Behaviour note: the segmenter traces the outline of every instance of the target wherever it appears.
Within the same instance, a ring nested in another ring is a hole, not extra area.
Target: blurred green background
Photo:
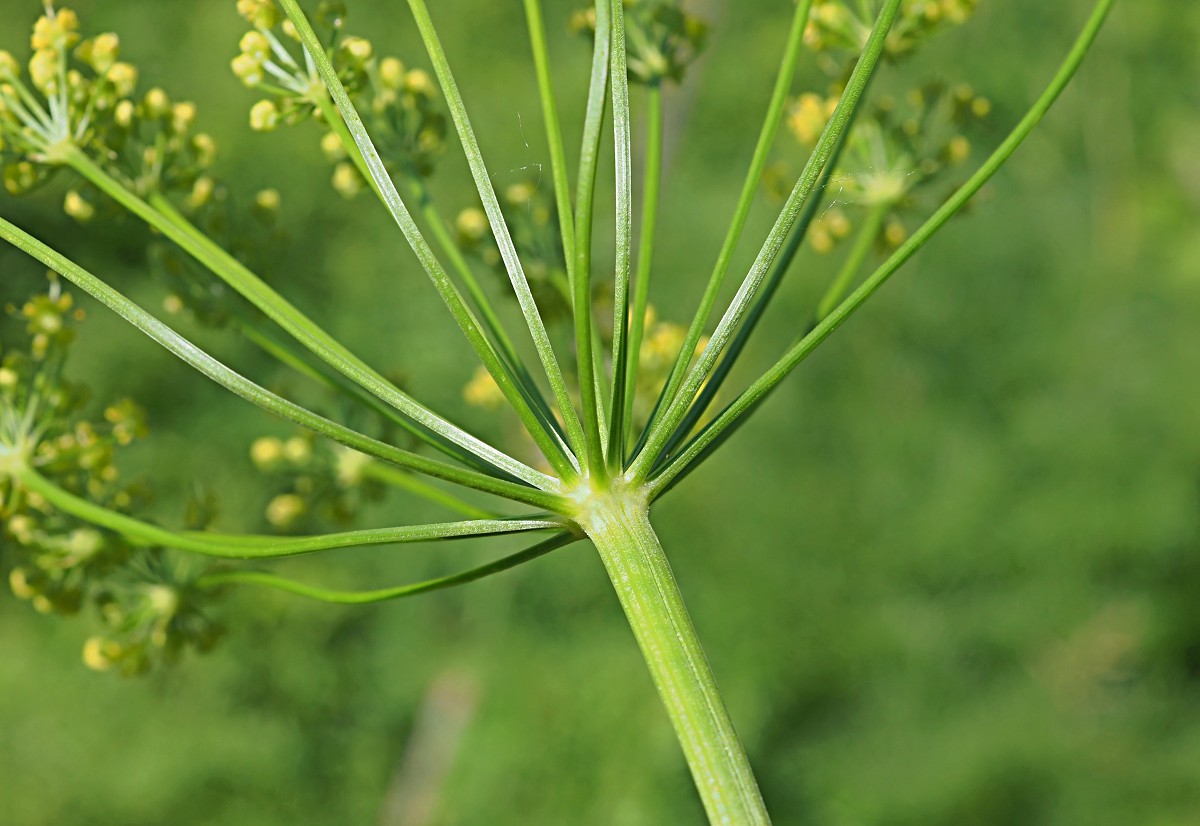
[[[722,453],[659,507],[660,531],[777,823],[852,826],[1040,824],[1200,825],[1200,85],[1200,6],[1120,2],[1092,56],[1047,121],[977,202],[814,356]],[[455,591],[375,608],[334,608],[254,590],[237,594],[225,608],[229,637],[216,652],[146,679],[126,680],[85,670],[78,654],[94,620],[41,617],[6,592],[0,595],[0,824],[652,824],[701,822],[702,814],[669,727],[598,560],[582,543],[511,573]],[[222,151],[218,171],[246,196],[264,185],[281,189],[289,237],[276,284],[376,366],[401,370],[414,394],[496,438],[509,428],[459,400],[474,363],[402,241],[373,202],[336,196],[309,128],[260,136],[244,127],[253,96],[227,70],[243,26],[229,2],[76,1],[88,31],[115,30],[148,85],[195,102]],[[715,25],[708,58],[671,103],[669,168],[653,301],[663,317],[685,322],[714,258],[757,132],[792,5],[784,0],[707,1]],[[198,482],[221,495],[221,529],[256,530],[271,490],[246,457],[254,436],[291,431],[214,387],[96,306],[71,367],[102,399],[129,394],[149,408],[154,436],[128,454],[123,466],[154,481],[156,515],[176,525],[183,497]],[[1085,1],[995,0],[884,83],[900,89],[934,75],[971,84],[995,103],[984,145],[996,144],[1052,74],[1089,10]],[[449,0],[431,6],[499,186],[547,161],[520,4]],[[60,212],[61,187],[27,199],[0,198],[0,211],[153,308],[164,291],[144,274],[144,236],[135,224],[78,227]],[[386,554],[352,553],[290,564],[297,576],[349,585],[391,584],[450,569],[498,550],[444,547]],[[836,260],[805,253],[745,363],[762,368],[789,342]],[[576,146],[589,50],[565,29],[572,2],[545,4],[569,146]],[[426,65],[404,3],[352,0],[349,28],[413,65]],[[422,785],[414,759],[446,766],[427,810],[381,821],[388,790]],[[257,379],[290,388],[284,375],[239,341],[185,325],[186,331]],[[41,267],[2,247],[0,297],[14,301],[42,287]],[[22,55],[38,2],[0,0],[0,46]],[[472,203],[462,157],[449,153],[435,182],[441,201],[456,208]],[[397,497],[368,516],[374,525],[423,518],[426,509]],[[738,260],[744,266],[771,222],[773,205],[760,198]],[[806,67],[796,88],[821,89],[820,74]],[[780,140],[780,158],[802,158],[790,139]]]

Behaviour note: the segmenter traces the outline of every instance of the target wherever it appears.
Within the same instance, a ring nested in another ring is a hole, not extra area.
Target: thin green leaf
[[[803,37],[813,0],[799,0],[795,9],[784,52],[764,119],[731,222],[697,310],[685,336],[684,342],[648,422],[633,451],[635,455],[641,452],[653,426],[675,397],[716,302],[747,221],[780,124],[784,115],[787,99],[802,49]]]
[[[601,358],[591,315],[591,254],[595,189],[600,144],[604,117],[607,106],[607,92],[612,31],[609,0],[595,0],[596,23],[593,55],[577,182],[575,217],[575,255],[573,308],[579,389],[581,395],[589,471],[604,476],[603,415],[600,387],[601,366],[597,362]]]
[[[547,138],[560,228],[569,281],[573,280],[574,258],[574,237],[573,212],[570,197],[570,185],[566,162],[566,157],[559,116],[551,79],[544,23],[539,0],[525,0],[525,9]]]
[[[636,392],[641,346],[644,338],[645,320],[649,302],[649,290],[653,261],[654,238],[660,199],[664,142],[662,89],[659,84],[648,86],[646,95],[647,121],[644,176],[641,223],[638,241],[638,261],[634,284],[635,295],[630,316],[628,371],[626,381],[624,417],[628,427],[632,429],[632,416]]]
[[[569,394],[564,377],[503,216],[492,181],[460,93],[424,0],[409,0],[409,5],[437,75],[485,211],[527,326],[561,412],[571,447],[581,455],[585,449],[585,440],[581,423]]]
[[[295,29],[354,141],[346,150],[360,153],[377,191],[459,327],[543,454],[561,475],[568,477],[575,473],[571,457],[563,451],[554,433],[545,429],[526,401],[511,368],[501,359],[425,239],[396,188],[326,52],[296,0],[279,0]]]
[[[857,62],[834,112],[760,252],[701,355],[689,372],[660,420],[652,425],[644,449],[632,462],[630,478],[647,478],[672,434],[682,421],[720,355],[732,337],[810,197],[842,134],[849,123],[882,53],[890,28],[898,13],[902,0],[886,0],[862,54]]]
[[[95,525],[115,532],[140,544],[166,547],[207,556],[234,559],[258,559],[288,557],[335,549],[364,546],[404,544],[503,535],[532,531],[562,529],[562,522],[543,519],[481,520],[352,531],[325,535],[298,537],[227,535],[212,533],[182,533],[171,531],[105,508],[66,491],[31,469],[23,469],[13,475],[26,488],[39,494],[58,510]]]
[[[152,205],[136,196],[74,146],[63,149],[66,163],[127,209],[169,238],[247,299],[319,358],[354,382],[402,412],[420,426],[409,429],[424,441],[430,431],[441,437],[429,443],[455,458],[462,459],[464,453],[478,457],[505,475],[549,490],[557,484],[553,478],[538,472],[465,432],[408,396],[359,359],[250,271],[236,259],[192,225],[161,195],[151,195]]]
[[[795,345],[768,371],[747,389],[699,434],[651,482],[652,497],[660,496],[700,459],[705,457],[754,411],[791,371],[797,366],[837,329],[946,224],[997,173],[1040,122],[1075,74],[1098,34],[1115,0],[1099,0],[1083,30],[1054,78],[1026,115],[985,163],[899,248],[857,289]]]
[[[229,585],[249,584],[269,587],[320,601],[341,604],[365,604],[378,603],[466,584],[507,570],[538,558],[578,540],[575,533],[562,533],[529,548],[487,564],[452,575],[398,587],[368,591],[338,591],[310,585],[263,572],[237,571],[212,574],[201,579],[199,585],[213,588]]]
[[[188,364],[228,390],[262,408],[354,449],[406,469],[519,502],[555,511],[561,510],[562,501],[554,494],[471,470],[454,466],[385,444],[315,414],[262,388],[216,360],[113,288],[6,220],[0,217],[0,236],[69,280]]]
[[[625,435],[627,426],[625,401],[630,354],[627,341],[629,325],[630,303],[629,289],[631,262],[632,214],[632,163],[630,109],[625,20],[622,0],[611,0],[612,19],[611,76],[614,136],[616,209],[615,232],[614,315],[612,346],[613,371],[607,459],[610,471],[617,475],[623,470]]]

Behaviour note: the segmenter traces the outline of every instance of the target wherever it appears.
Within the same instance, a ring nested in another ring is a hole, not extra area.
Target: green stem
[[[994,176],[1041,121],[1073,77],[1100,31],[1115,0],[1098,0],[1090,18],[1053,79],[1025,116],[987,161],[898,249],[848,297],[796,344],[770,369],[757,380],[694,438],[653,479],[650,486],[651,499],[658,498],[694,467],[713,453],[766,399],[790,372],[806,358],[837,329],[944,226]]]
[[[833,113],[758,255],[699,358],[689,371],[658,421],[651,425],[643,450],[633,461],[629,473],[630,479],[646,479],[657,463],[673,433],[687,414],[703,384],[753,302],[754,298],[802,213],[834,151],[851,121],[882,54],[890,29],[899,12],[901,0],[885,0],[869,39],[855,66]]]
[[[196,370],[233,393],[267,411],[291,421],[353,449],[406,469],[517,501],[561,513],[566,502],[555,494],[469,469],[455,466],[386,444],[318,415],[255,384],[212,357],[104,282],[6,220],[0,217],[0,237],[40,261],[96,299]]]
[[[648,422],[634,450],[635,455],[641,451],[658,417],[663,414],[678,391],[719,294],[749,216],[777,132],[785,112],[787,99],[802,49],[803,37],[813,0],[798,0],[779,70],[754,151],[730,225],[696,313],[689,327],[679,354]]]
[[[612,41],[610,71],[615,151],[615,195],[616,207],[615,230],[614,312],[612,346],[612,384],[607,456],[609,473],[617,476],[623,469],[625,454],[627,376],[630,371],[630,357],[637,358],[628,349],[628,333],[630,321],[630,298],[629,294],[632,232],[632,170],[631,125],[625,20],[622,0],[612,0]]]
[[[579,522],[599,552],[677,735],[711,824],[769,824],[769,818],[748,760],[724,704],[664,552],[650,522],[645,501],[617,496],[596,502]]]
[[[461,585],[496,574],[533,560],[572,543],[579,538],[575,533],[563,532],[524,550],[489,563],[456,574],[398,587],[365,591],[351,591],[333,590],[298,582],[268,573],[253,571],[236,571],[211,574],[204,577],[198,583],[200,587],[215,588],[229,585],[250,584],[268,587],[320,601],[338,604],[367,604],[383,602]]]
[[[563,373],[508,229],[488,170],[458,87],[424,0],[407,0],[440,84],[478,192],[528,330],[561,413],[572,444],[582,446],[585,442],[582,424],[571,400]],[[559,470],[564,479],[578,475],[578,470],[572,467]]]
[[[495,519],[497,514],[472,504],[427,482],[414,474],[380,462],[372,461],[364,467],[362,473],[366,477],[408,492],[474,519]]]
[[[402,544],[498,535],[561,528],[562,523],[541,519],[515,520],[483,520],[355,531],[307,537],[284,537],[174,532],[105,508],[66,491],[31,469],[23,468],[13,473],[14,478],[28,489],[37,493],[57,509],[77,518],[119,534],[137,543],[171,548],[201,555],[232,559],[260,559],[286,557],[342,548],[376,545]]]
[[[243,296],[323,361],[351,380],[409,417],[409,429],[414,435],[452,457],[471,464],[467,457],[472,454],[503,473],[544,489],[557,488],[556,480],[529,467],[465,432],[405,394],[359,359],[238,261],[189,222],[160,194],[151,195],[152,204],[144,201],[111,176],[75,146],[64,148],[64,162],[150,226],[160,231]],[[430,441],[429,430],[440,438]]]
[[[653,259],[654,238],[660,199],[664,140],[662,91],[659,83],[648,86],[646,100],[647,114],[644,181],[642,201],[642,216],[638,244],[638,258],[634,285],[635,293],[630,319],[629,342],[629,365],[626,382],[624,418],[632,430],[632,412],[635,400],[641,346],[643,341]]]
[[[656,471],[672,456],[676,449],[694,430],[720,391],[777,292],[808,232],[829,182],[837,166],[848,135],[847,129],[827,164],[820,182],[786,241],[745,320],[709,379],[704,385],[693,404],[665,447],[663,456],[656,465]]]
[[[870,209],[853,245],[837,275],[819,302],[816,312],[816,321],[820,322],[833,311],[849,289],[862,266],[869,256],[885,218],[892,205],[888,202],[875,205]]]
[[[297,28],[318,65],[329,94],[317,96],[317,106],[335,131],[359,172],[370,182],[372,189],[399,226],[455,322],[543,454],[559,473],[568,476],[575,472],[567,449],[535,410],[536,404],[531,402],[531,394],[537,394],[537,386],[525,386],[518,374],[520,360],[514,350],[507,361],[496,348],[492,338],[507,341],[496,320],[491,339],[471,310],[424,238],[398,192],[394,182],[370,142],[362,122],[331,67],[325,67],[329,56],[309,39],[300,18],[295,18]],[[476,281],[466,264],[462,261],[469,289]],[[480,290],[476,302],[482,301],[486,314],[492,307]],[[379,163],[374,168],[366,150],[356,139],[355,132],[360,134],[373,160]],[[452,258],[462,259],[453,243],[445,244],[453,251]],[[434,211],[436,227],[446,228]],[[431,201],[426,197],[423,202],[433,213]],[[329,95],[333,95],[340,102],[336,107]]]
[[[587,451],[587,466],[589,471],[602,477],[605,473],[601,420],[603,416],[600,385],[599,349],[591,315],[591,253],[595,189],[604,114],[606,110],[611,29],[608,0],[595,0],[596,26],[594,47],[577,182],[575,214],[575,253],[573,310],[578,378]]]
[[[574,266],[574,237],[573,212],[570,197],[570,184],[567,170],[565,151],[556,101],[554,96],[550,73],[544,23],[539,0],[525,0],[525,7],[549,150],[562,243],[570,282]]]
[[[503,326],[493,306],[455,241],[444,219],[438,211],[425,182],[416,176],[404,175],[403,179],[416,206],[418,214],[422,217],[435,241],[444,253],[481,313],[484,325],[499,346],[500,354],[514,371],[517,388],[545,431],[559,442],[559,450],[565,455],[576,455],[583,451],[583,445],[568,445],[547,401]]]
[[[479,311],[491,341],[498,345],[505,367],[513,373],[514,385],[544,430],[560,441],[560,452],[565,455],[571,450],[580,450],[581,446],[567,447],[552,412],[503,326],[494,307],[456,243],[446,222],[437,209],[425,181],[415,171],[407,170],[400,178],[430,232]],[[321,96],[318,104],[327,122],[336,132],[353,163],[386,208],[387,198],[372,176],[364,156],[354,142],[354,137],[328,96]]]

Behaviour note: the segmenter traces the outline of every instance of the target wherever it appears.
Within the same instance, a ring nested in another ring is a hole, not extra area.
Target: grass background
[[[777,823],[888,826],[904,824],[1200,824],[1200,233],[1198,7],[1121,2],[1075,85],[991,187],[793,378],[726,449],[659,508],[660,531]],[[248,590],[225,606],[230,636],[216,652],[145,680],[125,681],[85,671],[78,654],[92,618],[58,621],[0,594],[0,824],[374,823],[422,719],[464,726],[430,815],[389,821],[416,824],[663,824],[702,820],[684,765],[599,563],[583,543],[507,575],[456,591],[372,609],[334,608]],[[459,401],[474,363],[387,217],[365,198],[348,203],[331,191],[312,129],[258,136],[244,128],[252,96],[227,71],[242,27],[229,2],[166,3],[76,1],[90,31],[116,30],[148,85],[194,101],[221,148],[219,172],[247,196],[262,185],[281,189],[290,240],[277,269],[280,289],[377,366],[402,370],[414,394],[496,438],[507,428]],[[694,86],[675,95],[654,301],[663,317],[686,321],[710,267],[747,163],[791,10],[782,0],[712,3],[714,40]],[[196,480],[221,494],[221,528],[256,529],[271,491],[246,458],[251,438],[288,430],[205,382],[98,308],[84,327],[72,368],[102,398],[130,394],[149,408],[154,435],[124,465],[154,482],[157,515],[170,522]],[[899,90],[933,76],[971,83],[996,104],[984,145],[996,143],[1053,72],[1087,13],[1087,2],[985,2],[977,18],[883,81]],[[499,186],[548,161],[518,5],[456,0],[432,8]],[[143,301],[158,307],[163,289],[146,276],[138,226],[79,227],[61,214],[56,188],[27,199],[0,198],[0,211]],[[494,547],[337,556],[290,564],[298,576],[359,585],[421,577],[496,552]],[[836,261],[805,253],[745,364],[763,367],[790,339]],[[570,3],[549,2],[546,13],[569,147],[576,145],[588,56],[585,42],[565,34]],[[415,66],[426,63],[403,3],[354,0],[349,27]],[[230,336],[186,330],[255,378],[290,388],[286,376]],[[39,267],[0,248],[0,295],[14,301],[41,287]],[[38,3],[0,0],[0,45],[21,55]],[[451,151],[436,181],[440,201],[455,208],[472,203],[464,163]],[[738,258],[743,269],[772,219],[772,203],[759,201]],[[420,518],[424,509],[398,497],[368,516],[377,524]],[[819,74],[805,68],[796,88],[819,88]],[[797,161],[799,152],[781,139],[778,157]]]

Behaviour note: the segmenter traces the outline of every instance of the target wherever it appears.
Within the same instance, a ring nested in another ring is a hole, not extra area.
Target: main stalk
[[[770,824],[770,820],[748,760],[717,687],[666,556],[652,526],[644,498],[632,492],[599,494],[589,501],[578,521],[600,554],[673,725],[711,824]]]

